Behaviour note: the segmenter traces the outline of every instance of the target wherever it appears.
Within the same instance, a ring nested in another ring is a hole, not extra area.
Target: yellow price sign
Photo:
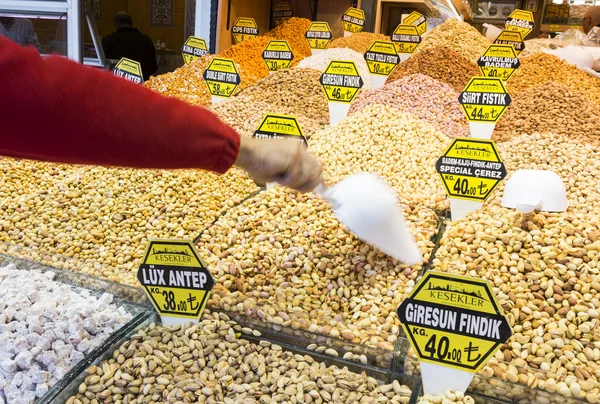
[[[270,40],[268,43],[262,54],[263,59],[269,71],[273,72],[284,69],[289,68],[294,58],[294,55],[289,44],[286,40]]]
[[[496,39],[493,44],[506,45],[511,45],[515,50],[517,56],[525,49],[525,45],[521,33],[516,31],[510,31],[504,30]]]
[[[113,69],[112,72],[115,76],[120,77],[137,84],[141,84],[144,82],[143,78],[142,69],[140,63],[136,61],[122,57]]]
[[[436,170],[440,175],[449,197],[454,198],[482,202],[486,200],[497,186],[506,176],[507,172],[495,144],[492,140],[472,138],[456,138],[436,163]]]
[[[205,40],[194,36],[190,36],[186,41],[182,47],[182,54],[185,64],[190,63],[195,60],[209,53],[207,45]]]
[[[320,78],[320,82],[327,97],[330,102],[350,103],[355,97],[364,84],[354,61],[335,61],[331,61]]]
[[[308,144],[302,132],[299,122],[295,116],[278,114],[267,114],[260,123],[258,129],[254,132],[253,137],[261,139],[293,139],[308,147]]]
[[[257,24],[253,18],[240,17],[236,21],[232,27],[231,31],[234,39],[235,45],[244,41],[244,40],[258,36],[259,32]]]
[[[416,26],[409,25],[399,24],[396,28],[392,34],[391,39],[395,46],[398,54],[412,54],[421,41],[421,37],[418,32]]]
[[[494,294],[491,285],[484,279],[467,277],[432,271],[428,271],[398,308],[397,313],[403,329],[408,336],[410,342],[420,361],[439,365],[474,373],[480,370],[495,353],[502,344],[512,335],[512,331]]]
[[[143,287],[152,303],[161,316],[170,317],[185,318],[191,321],[198,321],[201,316],[214,284],[214,280],[203,262],[199,257],[191,241],[161,239],[150,241],[144,254],[144,258],[138,270],[137,278]]]
[[[503,114],[508,106],[511,102],[511,97],[507,92],[502,80],[498,78],[484,77],[473,77],[459,96],[459,101],[469,122],[479,122],[496,123]]]
[[[290,2],[286,1],[282,1],[275,4],[271,13],[271,17],[273,22],[273,25],[276,26],[280,25],[287,20],[293,16],[293,11]]]
[[[357,8],[351,7],[343,14],[342,19],[343,29],[348,32],[355,33],[362,31],[364,27],[365,21],[365,14],[363,10]]]
[[[515,31],[521,33],[523,40],[533,30],[535,26],[533,13],[531,11],[521,10],[518,9],[513,11],[505,21],[505,29],[509,31]]]
[[[516,69],[521,65],[513,46],[509,45],[498,45],[494,44],[489,46],[484,53],[478,60],[478,65],[484,77],[497,77],[506,82],[512,76]]]
[[[419,35],[423,35],[427,30],[426,17],[416,11],[412,11],[402,22],[402,24],[407,25],[412,25],[416,27]]]
[[[217,97],[230,97],[241,82],[240,76],[234,63],[233,60],[220,58],[213,58],[203,74],[203,78],[208,87],[210,94]]]
[[[312,22],[305,34],[305,37],[311,49],[326,49],[328,45],[331,41],[333,37],[332,32],[328,23],[326,22]]]
[[[371,47],[365,52],[364,57],[371,75],[372,74],[388,76],[399,63],[399,57],[395,47],[394,43],[386,41],[375,41]]]

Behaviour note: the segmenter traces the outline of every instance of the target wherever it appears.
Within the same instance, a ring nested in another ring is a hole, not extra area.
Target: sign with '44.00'
[[[506,176],[507,172],[496,147],[492,140],[469,138],[456,138],[436,163],[436,170],[441,177],[449,197],[483,202],[488,198],[501,180]]]
[[[426,394],[439,394],[435,390],[440,384],[449,383],[443,379],[458,381],[462,377],[447,368],[474,373],[481,369],[489,359],[512,334],[510,327],[489,283],[483,279],[454,275],[433,271],[428,271],[398,308],[397,313],[406,334],[421,363]],[[468,375],[465,390],[473,375]],[[461,390],[463,386],[446,387]],[[437,365],[432,367],[423,364]]]
[[[507,92],[502,80],[498,78],[484,77],[473,77],[459,96],[459,101],[469,122],[479,122],[496,123],[511,103],[511,97]]]
[[[355,97],[364,84],[354,61],[335,61],[331,61],[320,78],[320,81],[327,97],[330,102],[350,103]]]
[[[192,321],[198,321],[201,316],[214,284],[214,280],[205,265],[199,257],[191,241],[173,240],[150,240],[137,274],[137,278],[142,285],[157,311],[159,312],[164,323],[176,323]]]

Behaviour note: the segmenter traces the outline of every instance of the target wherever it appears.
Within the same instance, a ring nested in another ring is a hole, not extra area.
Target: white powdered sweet
[[[111,334],[131,319],[131,315],[123,308],[112,303],[113,296],[106,293],[98,297],[93,296],[87,291],[75,291],[72,286],[54,281],[54,273],[35,270],[17,270],[13,263],[0,267],[0,403],[21,404],[30,403],[42,396],[78,362]]]

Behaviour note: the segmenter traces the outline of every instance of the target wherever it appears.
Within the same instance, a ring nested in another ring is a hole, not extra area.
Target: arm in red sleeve
[[[116,77],[107,72],[83,66],[61,57],[41,58],[34,48],[24,48],[0,36],[0,154],[6,156],[69,163],[106,165],[142,168],[199,168],[223,173],[232,166],[239,152],[240,139],[238,134],[207,110],[189,105],[179,100],[165,98],[150,90]]]

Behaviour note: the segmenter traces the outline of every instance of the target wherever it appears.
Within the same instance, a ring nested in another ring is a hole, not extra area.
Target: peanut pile
[[[389,83],[412,74],[424,74],[449,85],[457,92],[461,92],[473,76],[480,76],[480,71],[477,65],[450,48],[443,46],[425,49],[414,54],[407,60],[398,65],[388,78],[387,82]]]
[[[458,53],[471,62],[476,63],[479,57],[483,54],[490,42],[473,27],[467,23],[456,19],[449,19],[426,34],[428,35],[423,36],[422,41],[416,49],[415,54],[427,50],[442,47],[448,47]]]
[[[238,337],[243,328],[224,314],[205,314],[201,323],[166,327],[153,324],[136,332],[131,338],[114,351],[113,357],[87,369],[85,380],[79,385],[78,393],[67,400],[67,404],[95,402],[132,403],[167,402],[180,403],[191,402],[211,404],[223,403],[228,404],[242,403],[246,404],[311,403],[372,403],[407,404],[411,395],[411,389],[395,380],[388,384],[381,384],[374,378],[332,365],[318,362],[310,356],[296,354],[266,340],[255,343]]]
[[[416,118],[410,114],[391,107],[374,104],[357,113],[352,114],[335,127],[327,127],[313,135],[310,144],[310,150],[323,164],[324,175],[327,182],[336,183],[350,174],[366,171],[375,173],[384,178],[389,185],[396,190],[401,198],[409,203],[440,211],[446,210],[449,205],[444,187],[435,169],[435,162],[443,153],[450,141],[447,137],[433,128],[430,124]]]
[[[229,211],[201,235],[198,246],[201,255],[207,262],[216,281],[209,304],[226,310],[250,314],[276,326],[287,326],[385,349],[392,350],[399,331],[399,325],[395,311],[406,290],[414,285],[420,266],[408,267],[392,259],[371,246],[360,241],[338,222],[326,202],[313,194],[297,194],[278,186],[251,198]],[[437,232],[438,216],[429,209],[407,205],[402,205],[409,227],[427,262],[433,246],[431,239]]]
[[[340,37],[332,40],[328,46],[328,48],[349,48],[361,54],[363,54],[370,48],[374,41],[390,41],[390,37],[382,34],[378,34],[367,32],[358,32],[345,37]]]
[[[458,93],[446,84],[421,74],[414,74],[392,82],[380,89],[361,91],[352,104],[349,113],[362,111],[367,106],[373,104],[387,105],[412,114],[416,117],[430,123],[437,130],[450,137],[470,137],[470,130],[463,111],[458,101]]]
[[[569,86],[580,92],[582,97],[588,98],[596,104],[600,103],[600,80],[591,76],[574,66],[553,55],[539,52],[527,57],[521,58],[521,65],[513,75],[508,83],[508,92],[518,94],[525,90],[537,85],[552,81]]]

